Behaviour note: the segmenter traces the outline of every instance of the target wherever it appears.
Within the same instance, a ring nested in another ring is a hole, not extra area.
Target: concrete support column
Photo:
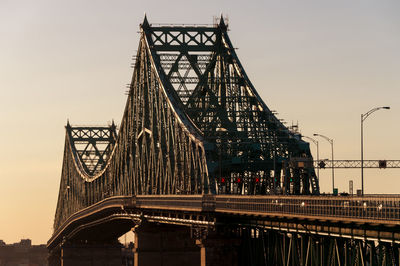
[[[121,245],[118,243],[114,244],[69,244],[61,247],[61,266],[121,266],[122,262],[121,249]]]
[[[134,266],[177,266],[200,265],[200,249],[195,245],[195,240],[191,238],[189,227],[181,226],[167,225],[147,224],[145,223],[134,229],[135,238],[134,255]]]
[[[240,240],[236,238],[215,238],[209,237],[206,239],[196,240],[196,244],[200,247],[200,266],[212,266],[216,265],[221,266],[235,266],[240,265],[239,250]]]

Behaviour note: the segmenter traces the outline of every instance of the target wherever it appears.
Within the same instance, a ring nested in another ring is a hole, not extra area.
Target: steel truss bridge
[[[399,265],[400,223],[400,196],[333,197],[320,195],[318,181],[314,169],[321,166],[320,162],[313,161],[308,143],[301,139],[301,135],[288,129],[265,104],[246,75],[227,33],[227,26],[222,17],[217,25],[200,26],[150,25],[146,18],[140,26],[140,40],[126,105],[119,130],[114,123],[103,127],[80,127],[67,124],[62,172],[53,233],[48,243],[50,265],[121,265],[116,239],[129,230],[135,231],[135,265]],[[332,167],[328,161],[323,167]]]

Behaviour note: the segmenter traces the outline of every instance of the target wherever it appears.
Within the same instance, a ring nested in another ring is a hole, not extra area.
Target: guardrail
[[[371,222],[387,223],[400,225],[400,197],[358,197],[306,196],[227,196],[217,195],[215,212],[232,212],[266,214],[275,214],[314,217],[320,219],[329,218],[335,218],[338,220],[367,220]]]
[[[202,211],[202,195],[138,195],[134,198],[136,198],[136,203],[135,208],[153,208],[162,209],[179,210],[183,210]]]
[[[193,211],[225,212],[247,214],[293,216],[304,216],[311,217],[322,220],[326,218],[333,218],[340,220],[354,221],[367,220],[370,222],[388,223],[400,225],[400,195],[383,196],[375,195],[360,197],[346,196],[342,197],[334,196],[254,196],[220,195],[155,195],[147,196],[143,195],[141,196],[136,196],[136,208],[148,208]]]

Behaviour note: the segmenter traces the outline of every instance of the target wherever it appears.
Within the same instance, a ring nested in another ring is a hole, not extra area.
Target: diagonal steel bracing
[[[90,175],[94,175],[101,171],[106,165],[107,160],[113,149],[115,142],[117,133],[116,132],[116,127],[114,123],[108,127],[71,127],[68,121],[66,128],[67,135],[72,144],[72,148],[74,153],[77,158],[77,162],[80,163],[82,168]]]
[[[347,239],[332,237],[314,236],[306,234],[287,233],[249,228],[236,230],[243,240],[240,249],[242,257],[239,265],[280,265],[284,266],[305,265],[313,266],[326,265],[332,266],[349,265],[399,265],[399,247],[394,244],[378,242],[379,241],[366,241],[358,239]]]

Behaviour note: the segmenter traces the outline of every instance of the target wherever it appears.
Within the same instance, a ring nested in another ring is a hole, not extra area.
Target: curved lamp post
[[[333,192],[335,187],[334,184],[334,160],[333,143],[333,139],[331,139],[323,135],[314,133],[313,136],[318,136],[323,138],[328,141],[331,145],[331,149],[332,165],[332,194]]]
[[[364,114],[361,114],[361,179],[362,189],[361,187],[362,192],[362,196],[364,196],[364,177],[363,173],[364,167],[363,161],[364,163],[363,152],[363,123],[366,118],[370,115],[376,111],[383,109],[390,109],[390,107],[386,106],[384,107],[377,107],[370,110]]]
[[[319,145],[318,141],[310,137],[306,136],[302,136],[302,137],[307,139],[311,141],[316,145],[317,151],[317,160],[319,163]],[[317,170],[318,180],[319,178],[319,168],[318,166]]]

